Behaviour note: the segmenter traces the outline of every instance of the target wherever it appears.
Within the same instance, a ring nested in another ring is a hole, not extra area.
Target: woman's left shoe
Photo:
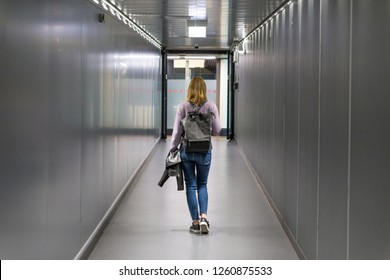
[[[193,225],[189,228],[191,232],[196,233],[200,233],[201,229],[200,231],[200,225],[198,224],[191,224]]]

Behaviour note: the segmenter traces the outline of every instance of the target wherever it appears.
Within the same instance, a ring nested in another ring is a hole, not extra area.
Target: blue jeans
[[[182,167],[184,175],[186,186],[186,190],[187,202],[190,213],[192,220],[199,220],[199,214],[207,214],[208,206],[208,195],[207,184],[208,178],[211,162],[211,150],[205,153],[193,152],[187,152],[182,148],[180,152],[182,163]]]

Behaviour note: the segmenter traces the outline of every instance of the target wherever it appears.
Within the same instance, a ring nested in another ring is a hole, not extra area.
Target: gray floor
[[[238,145],[233,141],[229,142],[223,137],[213,139],[213,157],[208,186],[209,190],[209,207],[210,235],[198,235],[188,232],[191,221],[186,202],[185,191],[177,192],[175,178],[170,178],[161,189],[157,184],[163,171],[164,160],[169,148],[169,141],[161,142],[144,168],[136,183],[131,189],[89,259],[134,259],[144,260],[153,259],[182,259],[187,260],[206,259],[269,259],[273,260],[282,259],[299,259],[267,200],[252,175],[241,154]]]

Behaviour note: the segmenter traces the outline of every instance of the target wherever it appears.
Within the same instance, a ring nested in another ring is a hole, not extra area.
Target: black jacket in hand
[[[181,166],[180,152],[178,149],[168,153],[166,160],[166,164],[164,172],[161,178],[158,183],[159,186],[162,187],[169,177],[176,177],[177,183],[177,190],[179,191],[184,190],[184,183],[182,167]]]

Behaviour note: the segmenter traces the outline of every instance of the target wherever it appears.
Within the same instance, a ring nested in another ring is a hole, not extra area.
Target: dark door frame
[[[228,54],[228,77],[227,81],[228,85],[227,108],[227,122],[226,126],[227,128],[226,135],[227,139],[234,139],[234,72],[233,53],[226,51],[205,51],[195,50],[193,51],[189,50],[185,51],[181,50],[165,50],[165,49],[161,51],[162,57],[162,85],[161,90],[162,90],[161,113],[161,138],[166,140],[167,136],[167,95],[167,58],[168,54],[178,54],[182,55],[195,54],[209,55],[222,54]]]

